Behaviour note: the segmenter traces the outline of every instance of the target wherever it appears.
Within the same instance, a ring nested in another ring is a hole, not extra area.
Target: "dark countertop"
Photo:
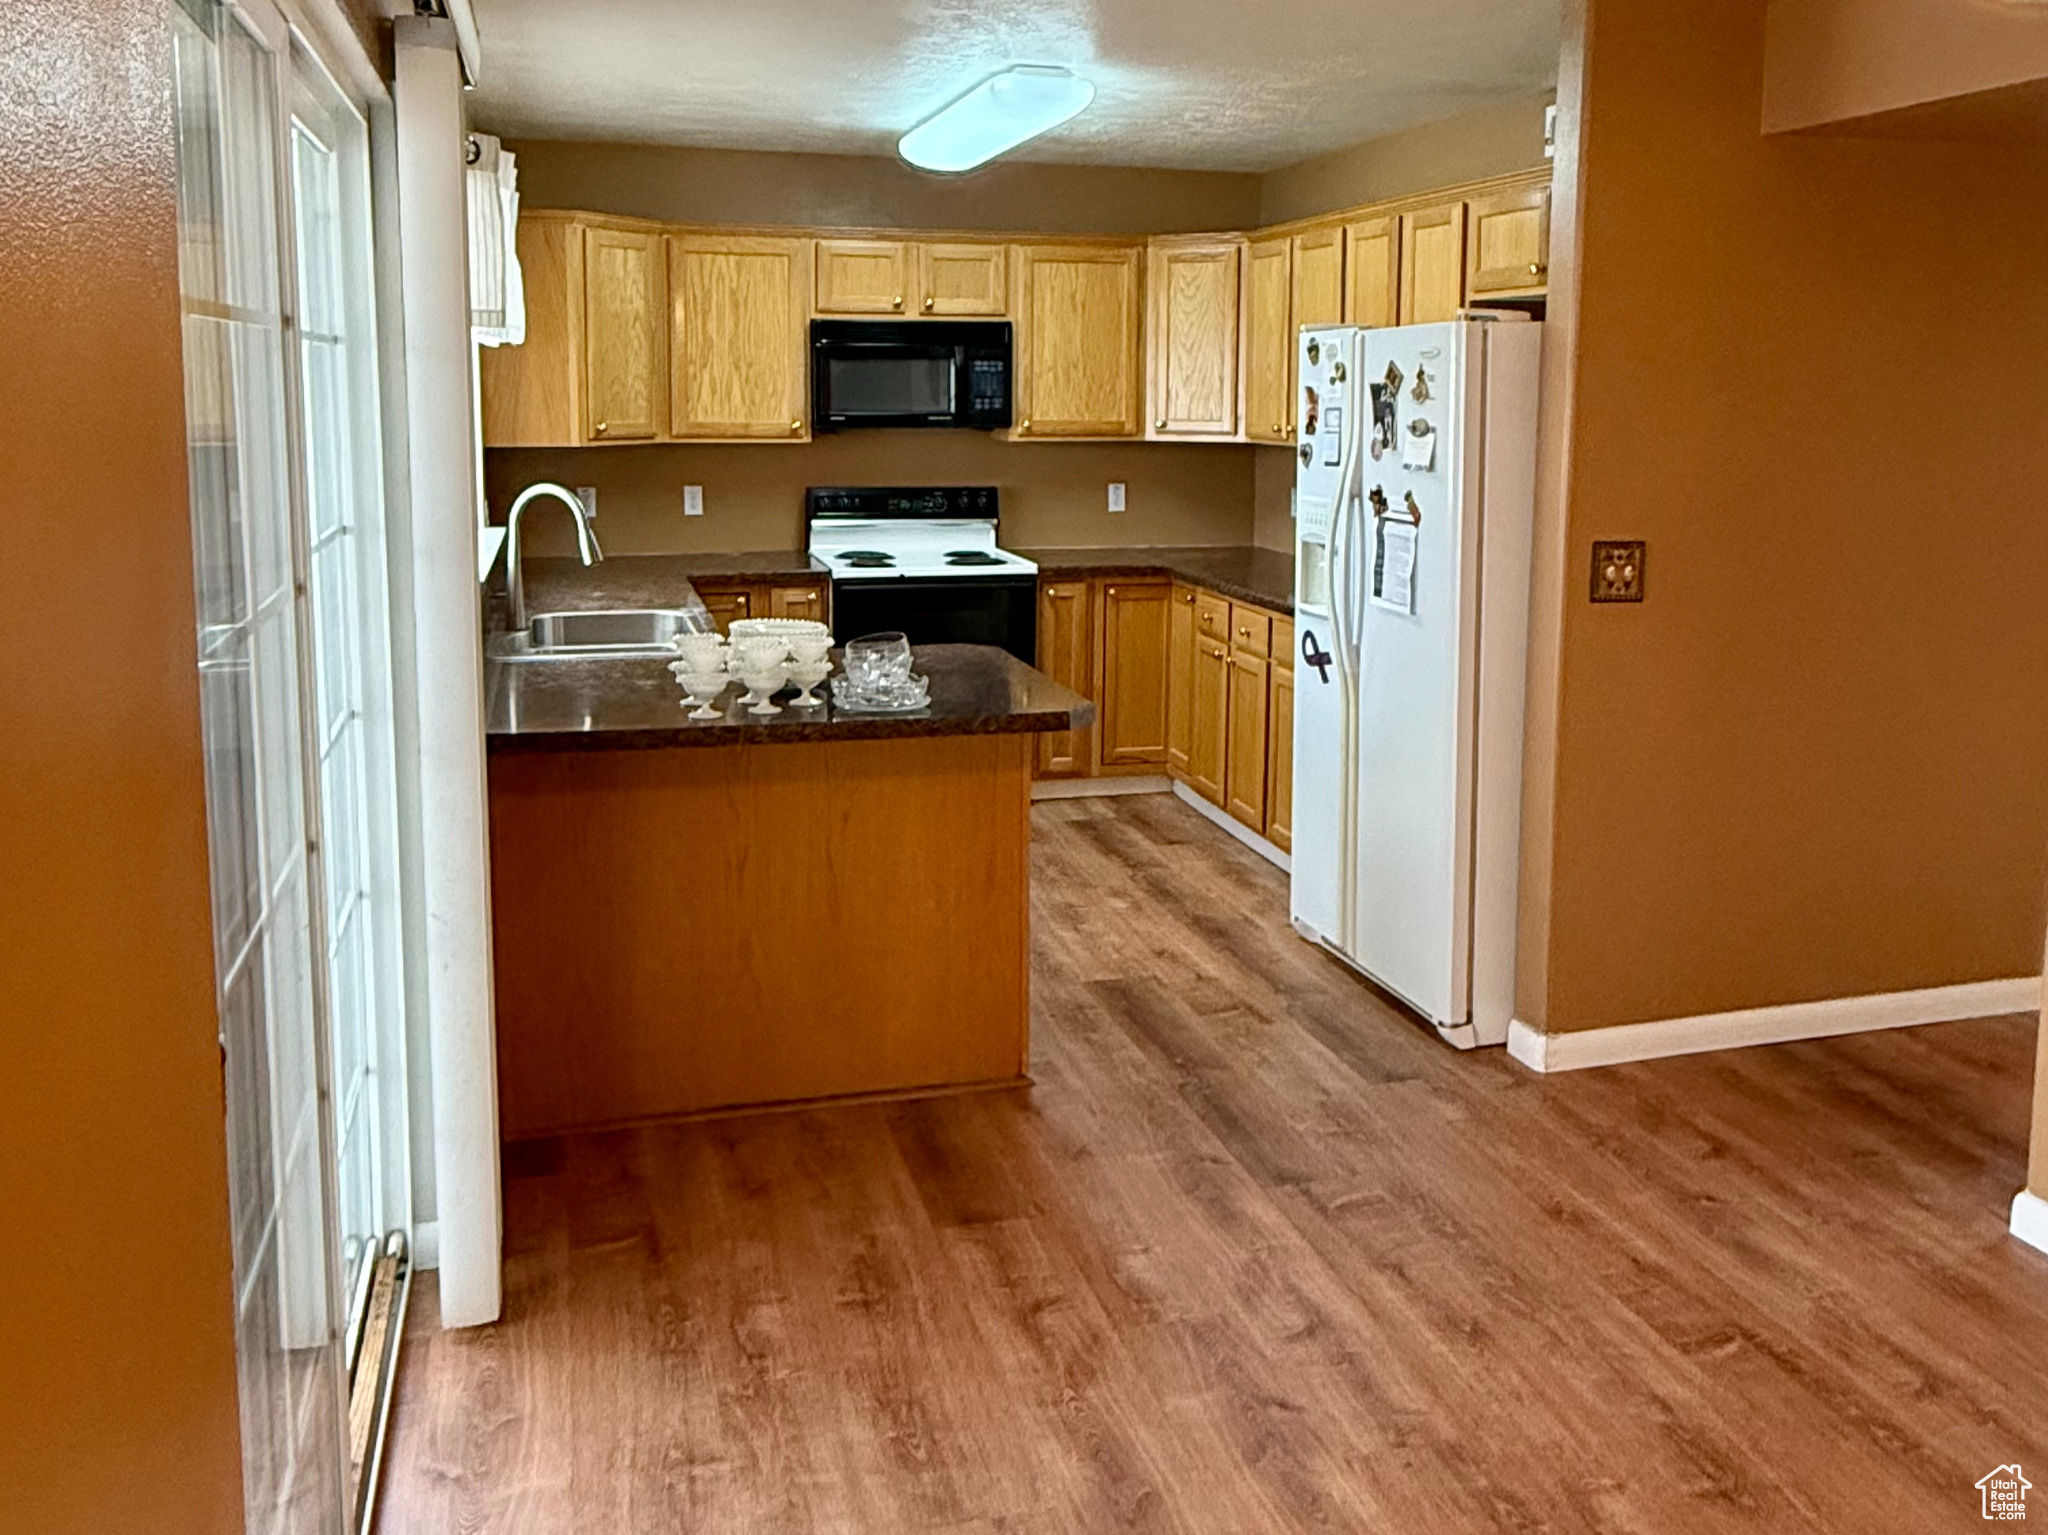
[[[916,648],[912,667],[931,680],[931,700],[925,709],[909,715],[845,714],[831,704],[800,711],[786,706],[775,716],[752,715],[739,705],[740,687],[730,687],[721,701],[724,718],[691,721],[682,691],[661,657],[489,663],[485,676],[487,747],[492,752],[646,749],[680,746],[742,745],[963,735],[1037,733],[1083,727],[1094,720],[1094,705],[999,649],[967,645],[937,645]]]
[[[675,605],[689,585],[699,579],[712,584],[723,580],[808,582],[829,578],[829,571],[802,551],[781,550],[723,554],[613,555],[588,568],[572,557],[527,558],[522,564],[529,612],[665,607]],[[493,591],[502,590],[502,577],[492,582]]]
[[[1168,575],[1237,600],[1253,603],[1287,615],[1293,613],[1293,561],[1291,553],[1247,545],[1228,546],[1151,546],[1096,548],[1019,548],[1012,551],[1038,564],[1041,575],[1055,578],[1088,575],[1133,578]]]

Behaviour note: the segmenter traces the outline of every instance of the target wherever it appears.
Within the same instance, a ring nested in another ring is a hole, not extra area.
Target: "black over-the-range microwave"
[[[811,321],[813,430],[823,432],[862,428],[958,428],[988,430],[1007,428],[1012,424],[1011,366],[1013,329],[1007,321]]]

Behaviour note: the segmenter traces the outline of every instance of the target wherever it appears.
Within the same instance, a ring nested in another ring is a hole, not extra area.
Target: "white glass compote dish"
[[[770,659],[759,653],[741,662],[740,676],[749,690],[741,701],[751,705],[748,712],[760,715],[773,715],[781,712],[781,708],[772,702],[772,697],[787,681],[789,664],[784,656]]]
[[[786,664],[790,680],[801,689],[791,701],[791,706],[797,708],[811,708],[820,706],[825,702],[814,690],[831,675],[832,668],[829,660],[821,657],[813,660],[797,659]]]
[[[680,674],[680,681],[688,696],[688,703],[696,705],[688,714],[688,718],[702,720],[722,718],[722,711],[714,706],[716,700],[722,695],[730,680],[724,671],[685,671]]]
[[[693,633],[676,636],[672,641],[672,647],[688,669],[702,674],[726,668],[727,643],[724,637],[714,633]]]

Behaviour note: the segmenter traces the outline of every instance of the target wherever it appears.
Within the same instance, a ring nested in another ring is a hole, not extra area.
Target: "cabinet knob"
[[[904,301],[903,296],[896,296],[893,300],[893,307],[899,310],[903,307]]]
[[[1539,262],[1532,262],[1529,266],[1529,271],[1531,275],[1542,275],[1545,269],[1543,264]]]
[[[1166,418],[1161,418],[1157,420],[1155,430],[1166,430],[1168,424]]]
[[[923,309],[928,312],[934,309],[935,303],[935,298],[928,296],[923,300]]]
[[[1029,417],[1025,417],[1021,422],[1021,429],[1025,430],[1029,430],[1031,425],[1031,421]]]
[[[595,435],[604,435],[608,430],[608,422],[601,421],[596,424],[595,431]]]
[[[801,419],[793,419],[790,424],[790,431],[793,433],[800,433],[802,426]]]

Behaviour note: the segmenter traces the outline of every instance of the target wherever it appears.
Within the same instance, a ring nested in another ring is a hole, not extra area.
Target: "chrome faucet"
[[[509,629],[516,634],[526,630],[529,621],[526,606],[523,579],[523,560],[520,530],[522,514],[528,505],[537,498],[550,496],[562,502],[570,511],[574,521],[582,564],[587,567],[602,561],[603,554],[583,503],[570,489],[554,482],[538,482],[519,493],[509,509],[506,526],[506,583],[509,608]]]

